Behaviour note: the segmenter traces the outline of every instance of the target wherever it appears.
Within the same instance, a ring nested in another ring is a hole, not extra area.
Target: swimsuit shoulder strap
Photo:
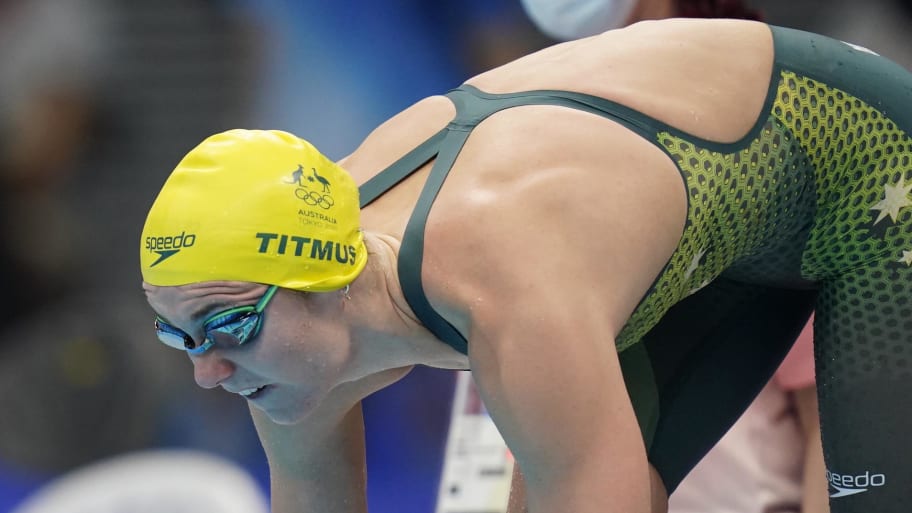
[[[610,101],[584,94],[564,91],[534,91],[505,94],[488,94],[468,84],[446,93],[456,108],[456,116],[448,125],[361,186],[361,207],[363,208],[436,157],[436,159],[410,217],[403,237],[398,260],[399,279],[405,298],[417,317],[438,338],[464,354],[468,352],[467,339],[434,309],[424,292],[421,278],[425,228],[430,210],[454,163],[474,127],[491,115],[502,110],[523,105],[557,105],[614,117],[635,131],[642,133],[650,131],[648,125],[644,125],[634,111]]]

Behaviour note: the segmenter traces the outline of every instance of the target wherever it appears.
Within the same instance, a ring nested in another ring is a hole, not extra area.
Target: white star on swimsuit
[[[900,209],[912,205],[912,201],[907,196],[912,189],[912,185],[904,185],[904,177],[900,177],[899,181],[895,186],[887,185],[884,188],[884,198],[870,209],[879,211],[879,215],[873,223],[876,224],[887,216],[891,217],[892,221],[896,223]]]
[[[710,284],[713,281],[710,279],[706,279],[699,285],[688,292],[687,295],[688,296],[692,295],[701,290]]]
[[[690,264],[688,268],[684,273],[685,279],[689,279],[696,270],[698,269],[700,261],[706,252],[706,250],[704,249],[699,251],[694,255]]]
[[[903,249],[902,256],[897,262],[901,263],[905,263],[908,266],[912,266],[912,250],[904,250]]]

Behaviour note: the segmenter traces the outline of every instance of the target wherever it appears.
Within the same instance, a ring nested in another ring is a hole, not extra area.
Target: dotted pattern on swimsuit
[[[800,137],[817,170],[816,186],[820,197],[818,213],[806,247],[802,270],[808,276],[822,281],[815,319],[815,349],[816,373],[827,467],[836,472],[862,468],[889,475],[891,491],[863,495],[864,505],[856,509],[848,503],[834,504],[833,511],[900,511],[908,508],[908,487],[912,472],[896,455],[894,444],[907,438],[910,421],[906,411],[885,406],[893,399],[907,395],[912,377],[912,345],[908,336],[912,329],[912,208],[912,140],[882,112],[856,97],[789,72],[785,77],[774,112]]]
[[[865,375],[885,373],[904,379],[912,378],[912,352],[905,341],[912,328],[912,305],[909,298],[912,270],[912,201],[912,140],[879,111],[858,98],[787,72],[774,113],[804,140],[815,168],[819,169],[816,186],[820,197],[819,213],[805,252],[802,270],[805,275],[817,280],[829,279],[833,284],[823,288],[818,303],[819,319],[816,337],[828,343],[828,358],[818,360],[818,371],[826,375],[838,375],[855,379]]]
[[[899,258],[908,241],[912,211],[901,212],[893,207],[912,203],[904,199],[912,188],[912,141],[888,119],[878,111],[857,98],[787,71],[773,112],[801,139],[817,172],[816,186],[820,197],[817,218],[809,240],[802,269],[805,275],[816,280],[843,274],[846,270],[893,255]],[[885,200],[885,194],[895,190],[897,197]]]
[[[617,339],[617,348],[622,350],[637,342],[663,315],[676,302],[706,285],[730,267],[751,275],[738,277],[777,282],[796,278],[802,246],[794,241],[805,234],[811,221],[816,200],[810,161],[788,128],[772,116],[767,119],[758,137],[737,152],[721,153],[697,146],[691,141],[666,132],[658,133],[659,142],[681,169],[687,189],[689,201],[688,219],[679,245],[659,279],[635,311]]]
[[[617,338],[620,351],[639,340],[675,302],[710,282],[723,271],[747,282],[766,283],[786,282],[796,275],[795,263],[801,259],[801,275],[808,280],[822,280],[839,275],[850,284],[836,297],[821,297],[821,307],[841,309],[841,326],[829,330],[884,330],[885,340],[901,340],[902,331],[912,329],[912,306],[891,301],[885,292],[912,278],[906,270],[912,265],[912,209],[906,209],[912,189],[912,141],[875,108],[844,92],[787,71],[782,73],[771,115],[757,138],[739,152],[724,154],[695,146],[692,142],[665,132],[658,134],[659,141],[681,168],[688,188],[690,212],[682,239],[668,266]],[[853,319],[845,310],[862,299],[866,298],[864,319]],[[875,352],[905,355],[906,349],[875,341]],[[837,364],[854,368],[855,359],[870,356],[870,349],[861,349],[858,355],[848,355]],[[866,263],[890,261],[883,269],[863,270]],[[909,369],[906,357],[892,358],[896,365]],[[847,348],[834,348],[839,353],[855,353]],[[874,366],[861,364],[858,368],[875,370]]]

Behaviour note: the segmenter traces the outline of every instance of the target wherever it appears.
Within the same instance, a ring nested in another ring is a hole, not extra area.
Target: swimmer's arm
[[[672,162],[651,144],[592,118],[601,136],[586,146],[588,160],[569,158],[552,169],[540,152],[529,151],[527,141],[516,140],[517,151],[505,151],[502,158],[478,159],[494,167],[499,176],[514,176],[518,170],[530,178],[504,184],[500,182],[448,204],[445,193],[435,206],[440,215],[429,217],[425,235],[425,289],[433,302],[435,292],[459,306],[451,318],[467,326],[470,365],[484,402],[521,468],[529,513],[643,513],[652,502],[651,477],[644,444],[621,373],[614,338],[667,262],[679,242],[686,217],[686,202],[679,173]],[[472,164],[471,138],[460,158]],[[624,167],[615,169],[602,162],[617,162],[623,157]],[[492,146],[500,152],[514,143]],[[460,173],[458,162],[451,177]],[[439,301],[446,312],[448,301]]]
[[[487,407],[514,455],[523,475],[526,505],[530,513],[562,511],[581,513],[639,512],[648,510],[650,502],[649,473],[644,446],[621,374],[615,347],[608,333],[612,333],[595,301],[572,301],[552,291],[525,291],[534,301],[515,301],[500,312],[496,327],[485,329],[484,320],[470,346],[473,372]],[[523,511],[515,493],[512,511]]]
[[[269,462],[272,513],[366,513],[366,476],[363,420],[361,407],[359,402],[354,408],[339,415],[311,415],[315,420],[293,425],[277,425],[259,411],[251,407],[251,413]]]

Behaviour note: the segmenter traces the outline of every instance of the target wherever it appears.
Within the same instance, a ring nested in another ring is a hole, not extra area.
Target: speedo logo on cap
[[[825,474],[830,487],[830,498],[836,498],[849,496],[867,492],[872,488],[885,486],[886,482],[886,478],[884,474],[874,473],[866,470],[863,474],[851,475],[831,473],[828,469]]]
[[[334,241],[285,234],[260,232],[255,235],[259,242],[258,253],[266,253],[273,250],[280,255],[291,255],[299,257],[305,256],[312,259],[329,261],[334,260],[340,263],[354,265],[356,261],[356,248]]]
[[[156,253],[160,256],[149,267],[154,267],[169,258],[180,252],[182,249],[191,247],[195,244],[196,234],[186,234],[183,230],[180,234],[165,236],[150,236],[145,238],[145,250]]]

